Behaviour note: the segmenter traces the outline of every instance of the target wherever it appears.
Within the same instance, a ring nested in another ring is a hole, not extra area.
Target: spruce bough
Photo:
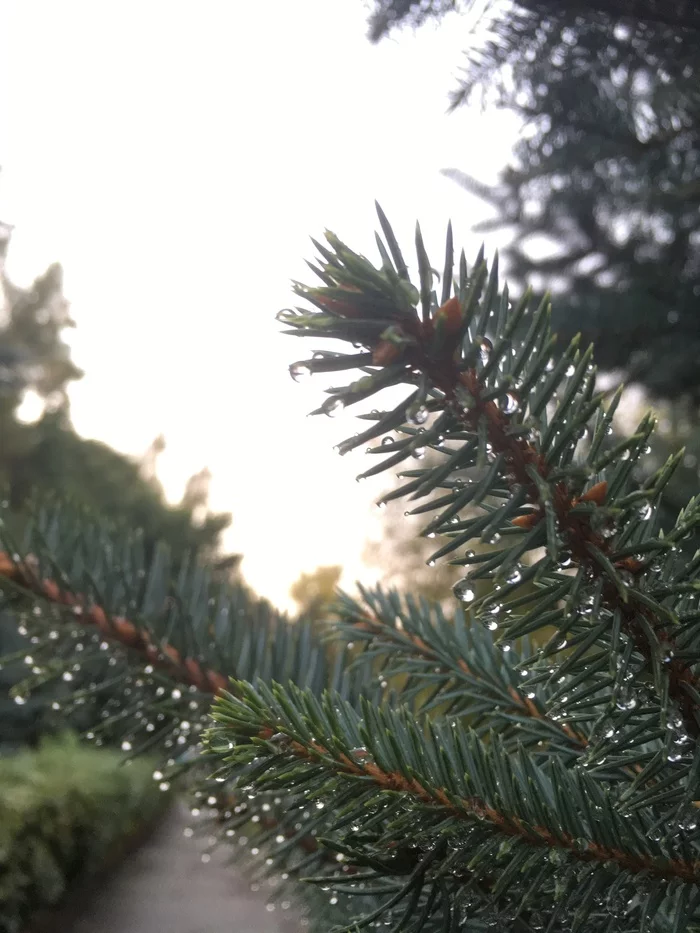
[[[328,232],[313,268],[322,285],[293,287],[304,305],[278,314],[291,335],[345,341],[347,351],[323,348],[290,366],[292,376],[360,370],[357,380],[328,390],[318,415],[370,401],[387,386],[408,386],[400,404],[359,414],[367,428],[337,445],[341,455],[364,444],[376,462],[363,476],[397,467],[404,483],[384,498],[405,497],[414,513],[430,513],[423,534],[436,537],[434,556],[464,567],[452,614],[410,595],[361,588],[359,599],[340,593],[326,645],[304,621],[292,624],[238,589],[214,584],[206,568],[193,563],[173,568],[163,547],[146,567],[136,535],[42,506],[18,541],[7,521],[2,529],[4,594],[33,641],[32,673],[17,694],[20,702],[33,684],[70,674],[76,689],[61,701],[64,716],[78,703],[96,705],[92,739],[163,753],[158,781],[188,780],[226,839],[250,839],[249,861],[268,874],[281,905],[288,889],[305,892],[305,923],[319,930],[466,931],[700,931],[699,725],[700,552],[689,559],[680,546],[700,521],[699,499],[690,500],[672,529],[661,529],[657,506],[682,451],[641,484],[635,477],[655,422],[647,414],[631,437],[611,448],[607,439],[621,392],[608,401],[596,388],[591,346],[556,348],[549,327],[549,298],[534,307],[529,292],[513,304],[494,264],[454,257],[451,228],[438,275],[416,230],[418,281],[414,285],[393,231],[380,207],[379,268]],[[429,468],[415,464],[428,446],[440,455]],[[108,681],[112,708],[100,710],[100,690]]]

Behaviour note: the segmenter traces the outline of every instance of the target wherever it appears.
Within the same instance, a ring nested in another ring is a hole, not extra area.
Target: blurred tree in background
[[[498,186],[490,188],[454,169],[446,172],[495,208],[496,217],[475,229],[513,228],[515,235],[506,255],[511,282],[548,283],[557,293],[554,326],[566,341],[580,329],[586,342],[595,341],[599,366],[624,371],[625,378],[643,383],[653,396],[672,399],[690,395],[696,404],[700,401],[700,374],[696,362],[700,348],[700,34],[700,9],[696,5],[617,0],[587,4],[522,1],[516,4],[487,4],[489,38],[484,47],[468,51],[465,74],[450,99],[454,108],[480,95],[488,105],[511,109],[526,120],[524,133]],[[388,33],[390,23],[420,25],[451,10],[474,9],[478,4],[453,2],[412,4],[394,1],[377,2],[370,33],[375,41]]]
[[[297,604],[299,608],[299,615],[315,619],[325,616],[324,611],[326,607],[336,599],[336,588],[342,574],[342,568],[339,564],[330,566],[320,566],[310,574],[304,573],[292,585],[289,592],[291,597]]]
[[[376,43],[399,27],[417,27],[444,19],[444,29],[458,21],[450,13],[467,14],[472,28],[463,75],[451,94],[452,109],[472,100],[511,110],[524,119],[523,133],[497,186],[487,186],[454,167],[444,173],[491,206],[496,216],[474,228],[485,233],[504,228],[514,233],[504,258],[513,292],[528,282],[535,290],[548,288],[555,293],[553,325],[563,347],[580,330],[584,346],[594,341],[598,366],[612,374],[612,380],[639,383],[662,418],[649,468],[683,444],[688,450],[663,507],[667,525],[698,488],[700,377],[700,127],[700,6],[693,2],[663,3],[656,0],[595,0],[591,3],[520,0],[516,3],[444,0],[410,3],[405,0],[374,0],[369,36]]]
[[[208,507],[210,473],[206,468],[189,479],[180,504],[169,505],[156,475],[157,458],[165,448],[165,438],[158,436],[140,461],[118,452],[103,443],[79,436],[71,423],[68,391],[70,384],[84,374],[73,362],[61,332],[67,327],[74,327],[63,292],[62,266],[53,263],[27,290],[14,285],[5,272],[4,264],[12,227],[0,226],[0,495],[10,503],[16,532],[20,537],[26,517],[24,509],[32,490],[78,506],[127,527],[142,529],[144,551],[150,558],[158,540],[167,543],[177,564],[188,554],[208,562],[220,580],[238,580],[241,556],[222,554],[221,535],[231,524],[230,513],[212,514]],[[7,699],[7,690],[27,668],[21,661],[0,671],[0,744],[34,740],[45,726],[37,719],[38,700],[19,707]],[[29,647],[7,618],[0,615],[0,654],[29,651]],[[20,409],[29,397],[39,414],[30,421],[20,417]]]

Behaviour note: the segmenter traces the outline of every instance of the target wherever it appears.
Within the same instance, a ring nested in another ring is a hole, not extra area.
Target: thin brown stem
[[[194,658],[183,657],[177,649],[168,644],[156,645],[148,632],[122,616],[109,616],[103,608],[90,602],[86,596],[63,590],[55,580],[40,578],[37,573],[38,565],[36,560],[31,554],[23,561],[15,561],[7,552],[0,552],[0,579],[4,578],[56,606],[71,609],[75,616],[74,621],[87,626],[92,625],[105,636],[142,655],[151,664],[165,669],[181,683],[194,686],[202,692],[214,694],[228,688],[229,680],[223,673],[205,668]]]
[[[668,881],[675,878],[694,884],[700,884],[700,861],[666,858],[654,858],[627,852],[589,840],[582,844],[581,839],[563,831],[555,834],[544,826],[532,825],[516,815],[503,813],[477,796],[465,798],[452,796],[443,788],[427,789],[415,778],[409,779],[400,772],[384,770],[365,753],[358,761],[342,753],[336,759],[333,753],[317,742],[306,745],[294,740],[286,748],[302,760],[315,761],[320,758],[333,761],[338,772],[357,777],[370,778],[379,788],[405,794],[424,804],[441,806],[457,819],[489,823],[505,835],[519,838],[531,846],[565,850],[582,862],[615,862],[620,868],[635,873],[641,873]],[[265,742],[271,738],[274,730],[269,727],[260,731],[257,737]]]

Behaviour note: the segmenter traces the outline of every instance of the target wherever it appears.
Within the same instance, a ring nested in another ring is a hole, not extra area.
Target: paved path
[[[95,894],[67,933],[300,933],[304,928],[277,905],[275,912],[268,912],[263,892],[252,893],[249,884],[224,862],[230,850],[225,848],[214,853],[207,865],[200,859],[206,840],[183,837],[183,830],[188,824],[187,812],[182,804],[174,807],[151,839],[126,862]]]

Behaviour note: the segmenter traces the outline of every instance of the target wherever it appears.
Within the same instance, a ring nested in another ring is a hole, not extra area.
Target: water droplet
[[[646,521],[650,519],[653,513],[653,506],[649,503],[645,503],[639,510],[638,515],[641,521]]]
[[[128,751],[132,750],[132,746],[130,742],[128,740],[124,740],[121,744],[121,749],[124,751]]]
[[[344,409],[344,402],[338,398],[332,398],[325,401],[321,407],[325,414],[330,417],[335,417]]]
[[[14,702],[18,705],[23,705],[26,703],[26,699],[27,698],[22,695],[18,694],[16,694],[14,698]]]
[[[515,567],[506,577],[506,582],[509,584],[513,584],[517,583],[522,579],[522,575],[518,567]]]
[[[575,371],[575,367],[573,364],[569,364],[565,372],[566,377],[572,377]]]
[[[62,679],[67,682],[72,681],[73,679],[73,674],[68,671],[64,671],[62,675]]]
[[[161,792],[165,792],[169,790],[170,786],[170,783],[166,781],[162,781],[159,785],[159,789]]]
[[[470,581],[469,578],[464,578],[456,583],[453,588],[453,592],[456,598],[463,602],[468,603],[473,601],[476,594]]]
[[[182,696],[180,689],[176,688],[174,689],[173,689],[171,693],[171,697],[174,699],[180,699]]]
[[[382,437],[381,446],[386,446],[393,443],[395,439],[391,436],[388,435],[383,438]]]
[[[486,622],[486,626],[489,630],[494,631],[498,628],[498,622],[494,619],[493,619]]]
[[[413,458],[418,459],[423,459],[425,455],[425,447],[418,447],[413,450],[412,454]]]
[[[482,363],[487,363],[489,359],[491,352],[493,348],[493,345],[490,339],[485,337],[481,339],[479,346],[480,360],[481,358]]]
[[[159,781],[163,779],[163,774],[161,771],[157,770],[155,771],[154,771],[152,776],[155,781]]]
[[[501,403],[501,410],[506,414],[513,414],[519,409],[520,405],[518,397],[512,392],[508,392],[502,400]]]
[[[408,412],[408,419],[412,424],[421,425],[425,423],[429,416],[429,409],[425,406],[419,406],[417,407],[411,407]]]
[[[292,379],[296,382],[304,380],[311,375],[311,368],[305,363],[297,362],[289,365],[289,372]]]

